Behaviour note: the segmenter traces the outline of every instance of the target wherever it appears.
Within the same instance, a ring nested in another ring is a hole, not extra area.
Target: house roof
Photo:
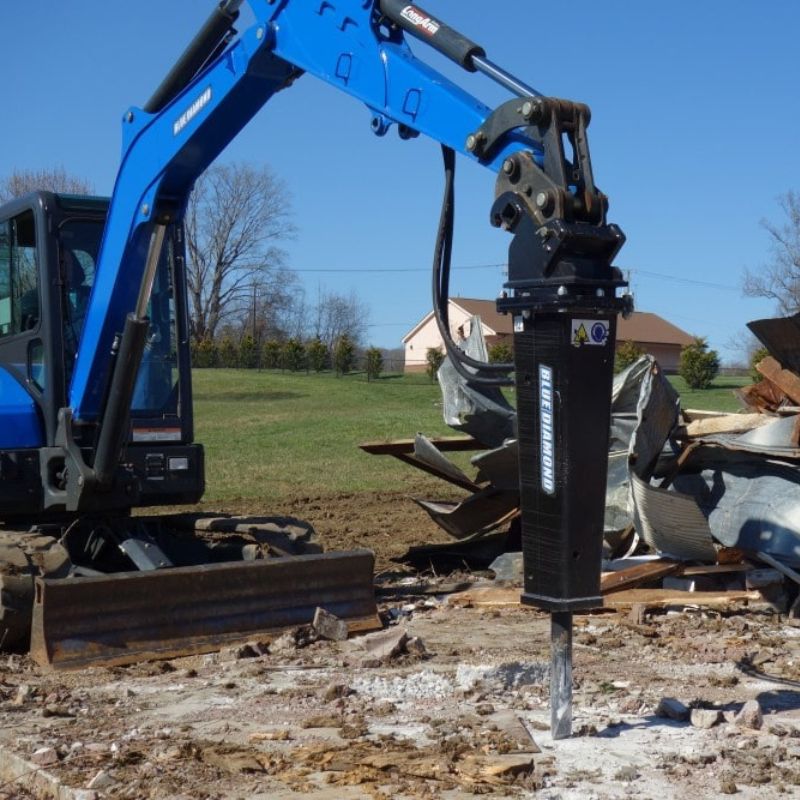
[[[656,314],[647,312],[634,312],[629,319],[618,318],[617,341],[631,341],[643,344],[670,344],[684,346],[693,343],[694,337]],[[511,315],[499,314],[496,309],[495,301],[468,298],[452,297],[449,302],[460,307],[469,315],[479,315],[483,324],[500,334],[511,334],[513,330],[513,319]],[[406,342],[432,317],[431,311],[402,340]]]
[[[620,317],[618,320],[617,339],[621,341],[629,341],[653,344],[677,344],[682,347],[693,343],[694,337],[656,314],[645,312],[634,312],[630,318],[626,319]]]

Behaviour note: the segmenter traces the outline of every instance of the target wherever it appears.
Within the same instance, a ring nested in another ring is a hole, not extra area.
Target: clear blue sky
[[[596,179],[611,199],[610,219],[620,224],[629,238],[616,263],[631,271],[638,310],[657,312],[693,334],[706,335],[727,359],[736,355],[726,345],[748,320],[773,314],[769,303],[743,298],[738,288],[744,266],[758,267],[767,257],[768,239],[758,222],[763,218],[780,219],[776,198],[789,189],[800,189],[800,104],[798,100],[800,5],[796,0],[639,2],[618,0],[543,4],[528,1],[426,0],[425,7],[482,44],[491,58],[544,93],[584,101],[592,107],[591,143]],[[394,132],[382,139],[371,134],[367,109],[307,75],[273,100],[221,158],[268,163],[290,185],[300,233],[286,248],[312,299],[319,286],[346,293],[354,289],[370,308],[370,342],[391,348],[430,309],[429,270],[441,192],[439,147],[430,140],[399,141]],[[138,0],[134,3],[99,0],[2,2],[0,62],[5,76],[0,134],[0,175],[15,169],[60,165],[92,181],[98,193],[110,193],[118,163],[121,113],[131,104],[143,104],[212,7],[212,0]],[[462,268],[505,263],[509,238],[488,225],[494,178],[488,171],[460,160],[455,266]],[[493,298],[503,285],[502,267],[455,270],[453,295]],[[417,42],[413,49],[491,105],[507,98],[485,78],[460,72]]]

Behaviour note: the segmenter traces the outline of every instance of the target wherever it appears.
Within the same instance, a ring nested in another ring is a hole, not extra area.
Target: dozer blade
[[[373,590],[374,555],[368,549],[243,562],[232,562],[140,572],[119,573],[97,577],[36,580],[30,654],[39,665],[63,669],[115,665],[208,652],[291,626],[310,623],[318,606],[348,622],[350,632],[380,628]]]

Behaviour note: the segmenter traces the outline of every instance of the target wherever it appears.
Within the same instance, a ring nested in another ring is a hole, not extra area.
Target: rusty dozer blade
[[[347,621],[350,632],[379,628],[373,583],[374,555],[369,549],[241,562],[234,562],[149,571],[63,579],[37,579],[30,653],[38,664],[63,669],[122,664],[208,652],[287,627],[310,623],[318,606]]]

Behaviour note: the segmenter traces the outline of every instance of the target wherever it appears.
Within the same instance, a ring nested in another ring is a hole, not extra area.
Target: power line
[[[640,275],[679,283],[688,284],[728,291],[733,291],[740,292],[741,288],[737,286],[729,285],[686,278],[675,275],[671,275],[635,268],[630,270],[625,270]]]
[[[430,268],[398,267],[389,268],[355,267],[348,267],[346,268],[289,268],[292,272],[303,273],[373,273],[377,274],[382,273],[397,273],[430,272]],[[505,268],[508,266],[504,263],[469,265],[454,266],[452,270],[475,270]]]

